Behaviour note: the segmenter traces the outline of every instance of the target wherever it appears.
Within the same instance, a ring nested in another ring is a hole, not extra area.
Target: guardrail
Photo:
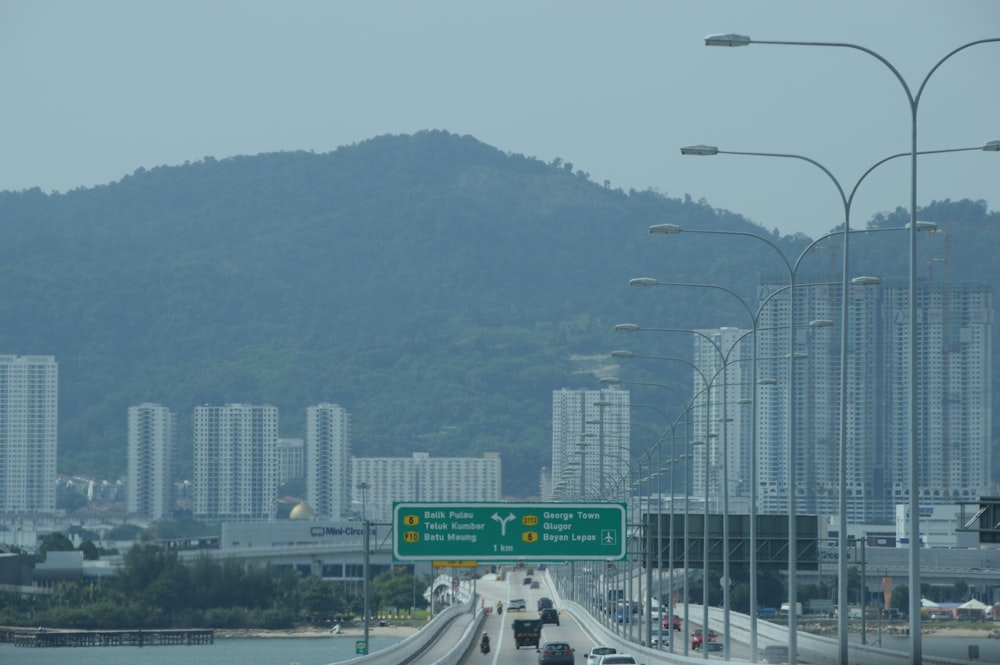
[[[342,665],[398,665],[416,656],[438,639],[441,635],[459,615],[472,612],[475,600],[474,596],[464,603],[451,606],[442,611],[429,622],[426,626],[402,641],[385,649],[367,655],[344,661]]]

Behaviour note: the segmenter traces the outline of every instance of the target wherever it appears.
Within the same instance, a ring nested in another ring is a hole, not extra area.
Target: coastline
[[[312,628],[297,628],[277,630],[249,629],[215,629],[215,639],[263,639],[286,638],[349,638],[358,639],[364,636],[363,627],[358,626],[341,627],[340,632],[334,632],[330,629]],[[419,628],[411,626],[370,626],[369,631],[369,637],[388,637],[402,640],[416,633]]]

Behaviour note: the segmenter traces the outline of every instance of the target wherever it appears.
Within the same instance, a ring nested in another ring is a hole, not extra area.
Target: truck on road
[[[512,623],[516,647],[518,650],[523,646],[528,646],[537,649],[540,642],[542,623],[541,619],[515,619]]]
[[[781,604],[779,615],[784,618],[789,617],[790,604],[786,602]],[[802,616],[803,612],[803,607],[801,602],[796,602],[795,607],[796,605],[795,612],[796,616]]]

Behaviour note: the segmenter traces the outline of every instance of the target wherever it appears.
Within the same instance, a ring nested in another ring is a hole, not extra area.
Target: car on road
[[[551,624],[560,625],[559,614],[554,608],[547,608],[540,611],[540,618],[543,624]]]
[[[525,577],[522,582],[525,585],[530,585],[533,581],[531,577]]]
[[[638,661],[635,656],[627,654],[612,654],[610,655],[602,656],[596,665],[638,665]]]
[[[524,599],[513,599],[508,602],[507,609],[509,611],[526,611],[526,603]]]
[[[682,630],[682,621],[679,616],[673,615],[675,616],[667,616],[663,618],[661,625],[664,630],[670,630],[671,628],[676,631]]]
[[[540,611],[554,606],[552,599],[545,597],[540,597],[537,601],[537,609]]]
[[[617,651],[614,647],[601,645],[599,646],[594,646],[587,652],[585,660],[585,665],[596,665],[603,656],[617,653]]]
[[[538,650],[538,661],[539,665],[573,665],[575,657],[573,648],[567,642],[549,642],[543,644]]]
[[[719,634],[715,631],[709,628],[708,635],[708,651],[717,651],[722,650],[723,646],[719,640],[718,642]],[[691,649],[701,649],[703,642],[703,632],[700,628],[693,631],[692,638]]]
[[[654,632],[649,641],[649,646],[655,648],[662,646],[669,646],[671,642],[671,637],[669,632],[664,631],[662,634],[662,642],[661,639],[661,634],[658,632]]]
[[[539,589],[541,584],[537,581],[532,581],[530,585],[530,589]]]

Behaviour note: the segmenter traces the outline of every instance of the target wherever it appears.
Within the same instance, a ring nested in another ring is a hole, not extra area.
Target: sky
[[[739,48],[705,47],[705,35],[733,31],[757,40],[838,42],[861,45],[888,60],[915,95],[938,61],[969,41],[1000,37],[1000,2],[993,0],[632,0],[625,2],[578,0],[471,2],[467,0],[212,0],[0,0],[0,190],[64,191],[114,182],[140,168],[279,151],[327,152],[377,136],[439,129],[470,136],[497,148],[550,162],[558,158],[609,186],[690,197],[738,213],[768,229],[817,237],[844,221],[845,207],[836,185],[848,195],[867,169],[886,156],[910,151],[911,109],[904,86],[880,60],[858,49],[757,44]],[[927,81],[916,107],[920,150],[967,148],[1000,138],[1000,42],[965,49],[944,62]],[[992,211],[1000,207],[1000,153],[974,151],[921,158],[918,173],[918,205],[945,199],[985,200]],[[862,227],[873,214],[909,206],[910,162],[896,158],[865,177],[850,208],[851,226]],[[813,160],[831,173],[799,159],[752,156],[684,157],[679,148],[706,143],[727,151],[793,154]]]

